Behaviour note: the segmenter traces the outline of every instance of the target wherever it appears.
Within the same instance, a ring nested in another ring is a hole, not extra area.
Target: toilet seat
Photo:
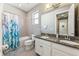
[[[34,41],[35,40],[26,40],[25,43],[25,45],[32,45]]]

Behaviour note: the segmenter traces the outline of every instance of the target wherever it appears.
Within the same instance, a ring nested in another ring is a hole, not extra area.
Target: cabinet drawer
[[[51,45],[51,42],[44,40],[40,39],[36,39],[36,41],[37,41],[49,46]]]
[[[71,47],[65,46],[60,44],[52,43],[52,47],[56,48],[57,49],[66,53],[70,55],[75,55],[73,56],[79,55],[79,50],[76,49]]]

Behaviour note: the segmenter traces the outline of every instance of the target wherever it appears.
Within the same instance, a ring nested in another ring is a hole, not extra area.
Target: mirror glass
[[[61,13],[56,15],[57,19],[57,33],[60,35],[67,35],[68,33],[68,12],[63,12],[65,13]]]

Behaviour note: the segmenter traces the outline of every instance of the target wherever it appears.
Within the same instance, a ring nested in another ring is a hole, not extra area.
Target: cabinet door
[[[42,56],[50,56],[51,54],[51,42],[46,41],[41,39],[36,39],[35,42],[35,52]]]
[[[43,50],[41,42],[37,40],[35,40],[35,52],[39,54],[40,55],[44,54],[43,53]]]
[[[51,47],[49,45],[43,44],[43,55],[46,56],[50,56],[51,54]]]
[[[52,55],[54,50],[57,49],[59,51],[63,52],[63,53],[67,54],[68,56],[78,56],[79,55],[79,50],[78,49],[72,48],[72,47],[64,46],[65,45],[57,44],[57,43],[52,43]],[[55,48],[55,49],[54,48]],[[53,49],[54,49],[54,50]]]
[[[54,48],[52,50],[52,56],[68,56],[68,54],[66,54],[66,53],[61,51]]]

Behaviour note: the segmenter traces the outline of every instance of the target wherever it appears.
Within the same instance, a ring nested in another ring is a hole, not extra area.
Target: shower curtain
[[[7,44],[9,47],[10,48],[14,49],[19,47],[19,40],[20,34],[19,27],[18,16],[13,14],[8,13],[4,13],[3,16],[2,24],[3,30],[3,45]]]

